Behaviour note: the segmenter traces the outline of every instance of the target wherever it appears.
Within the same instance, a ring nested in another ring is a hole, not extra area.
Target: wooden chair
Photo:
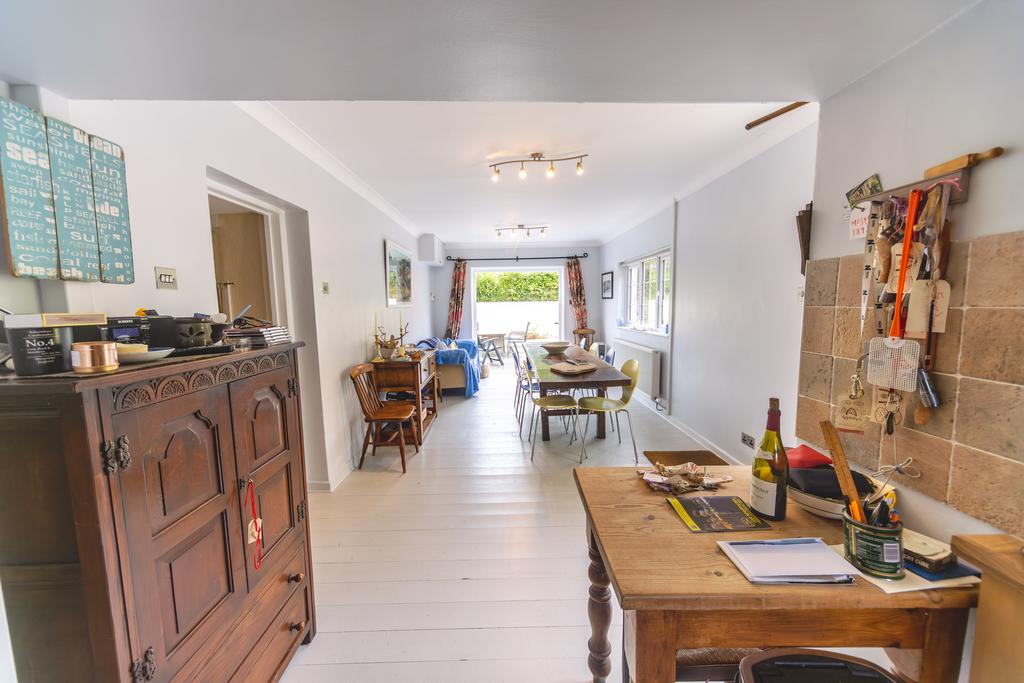
[[[403,474],[407,472],[406,465],[404,422],[408,421],[411,426],[414,445],[417,453],[419,440],[415,418],[415,406],[412,402],[398,401],[381,402],[374,378],[374,366],[370,363],[363,363],[352,368],[349,374],[355,388],[367,427],[358,468],[362,469],[368,447],[372,444],[371,456],[375,454],[378,445],[397,445],[400,453]],[[395,425],[396,431],[384,442],[384,427],[390,424]]]
[[[577,345],[590,347],[596,334],[596,330],[591,328],[579,328],[573,330],[574,341]]]

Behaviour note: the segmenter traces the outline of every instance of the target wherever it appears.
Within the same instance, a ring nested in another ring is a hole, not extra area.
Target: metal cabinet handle
[[[302,631],[306,626],[306,620],[299,622],[292,622],[289,626],[289,631]]]
[[[305,577],[304,573],[301,572],[297,573],[293,573],[288,575],[287,579],[288,583],[300,583]]]

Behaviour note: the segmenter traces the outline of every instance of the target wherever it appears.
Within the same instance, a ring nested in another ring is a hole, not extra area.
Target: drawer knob
[[[287,579],[288,583],[300,583],[305,577],[304,573],[298,572],[300,573],[293,573],[288,575]]]
[[[307,621],[302,621],[300,622],[292,622],[289,626],[289,631],[302,631],[306,626]]]

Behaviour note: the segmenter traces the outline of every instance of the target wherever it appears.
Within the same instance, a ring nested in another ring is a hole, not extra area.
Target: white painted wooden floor
[[[311,493],[310,507],[318,633],[311,645],[302,647],[284,677],[285,682],[400,683],[583,683],[591,681],[586,661],[589,624],[587,615],[588,567],[583,512],[570,474],[579,457],[578,442],[571,448],[559,422],[553,421],[551,442],[538,441],[535,462],[530,462],[528,441],[520,440],[512,406],[514,379],[510,369],[496,368],[473,400],[448,395],[420,453],[409,457],[407,474],[402,475],[397,448],[382,449],[332,493]],[[632,411],[639,453],[646,449],[699,449],[698,445],[652,411],[636,403]],[[614,434],[598,442],[591,422],[586,466],[632,466],[633,454],[627,432],[620,447]],[[621,613],[616,607],[611,634],[614,655],[611,681],[618,680]]]

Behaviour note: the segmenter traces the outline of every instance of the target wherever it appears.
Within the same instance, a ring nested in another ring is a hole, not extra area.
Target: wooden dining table
[[[608,388],[628,386],[632,380],[612,365],[585,351],[579,345],[571,345],[561,354],[550,354],[538,344],[526,344],[527,352],[538,377],[539,393],[543,396],[549,393],[570,392],[574,389],[596,389],[598,396],[605,396]],[[558,374],[551,369],[552,365],[568,360],[584,361],[595,366],[596,370],[584,374],[571,376]],[[542,439],[547,442],[550,438],[549,423],[549,415],[560,415],[559,411],[542,411],[541,416]],[[597,438],[605,439],[606,433],[605,412],[596,412]]]
[[[820,647],[879,647],[923,650],[919,683],[946,683],[957,680],[969,610],[977,604],[977,587],[941,589],[888,594],[859,577],[851,585],[755,585],[747,580],[717,546],[717,541],[819,536],[828,544],[842,543],[842,522],[814,516],[790,500],[785,521],[772,523],[769,530],[722,533],[694,533],[688,530],[661,492],[652,491],[638,476],[636,468],[576,468],[573,475],[586,512],[590,565],[589,614],[591,626],[588,663],[594,682],[603,682],[610,673],[612,653],[618,651],[607,638],[612,614],[609,585],[614,589],[623,614],[623,654],[632,680],[644,683],[674,682],[677,650],[699,648]],[[749,499],[750,471],[748,467],[716,466],[707,471],[728,473],[736,478],[718,493]]]

